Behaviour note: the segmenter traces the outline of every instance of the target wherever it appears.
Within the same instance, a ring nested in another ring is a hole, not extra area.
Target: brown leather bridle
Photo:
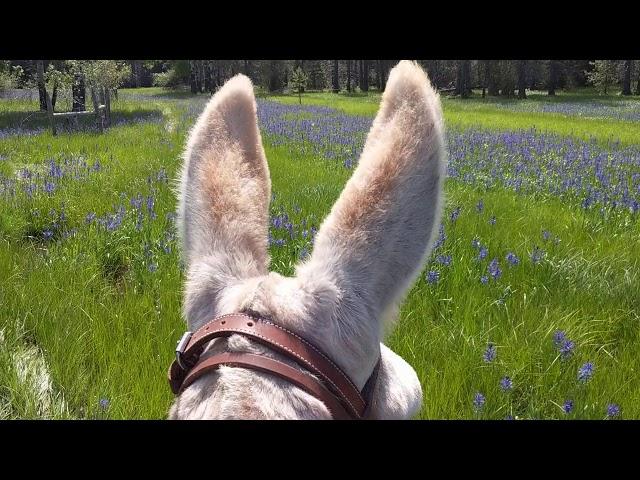
[[[242,313],[235,313],[218,317],[207,323],[195,332],[186,332],[178,343],[176,350],[176,358],[169,370],[169,383],[174,394],[178,395],[201,376],[223,365],[251,369],[275,375],[288,381],[323,402],[335,419],[368,419],[371,400],[381,363],[379,359],[363,390],[359,391],[348,376],[326,355],[318,348],[295,333],[266,319]],[[258,342],[287,357],[311,373],[304,372],[276,359],[250,353],[226,352],[218,353],[201,360],[200,357],[208,343],[215,338],[228,337],[235,334],[239,334]]]

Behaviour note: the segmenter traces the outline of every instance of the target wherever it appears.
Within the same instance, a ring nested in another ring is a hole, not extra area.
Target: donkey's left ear
[[[257,109],[251,81],[242,74],[231,79],[212,97],[190,134],[185,154],[181,180],[178,213],[178,221],[184,256],[191,277],[195,264],[204,262],[211,265],[228,281],[265,274],[268,268],[268,214],[271,186],[268,167],[257,122]]]

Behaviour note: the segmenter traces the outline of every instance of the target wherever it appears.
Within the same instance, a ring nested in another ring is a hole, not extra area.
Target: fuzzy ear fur
[[[442,115],[440,101],[423,70],[415,62],[401,61],[390,73],[379,111],[367,138],[359,164],[317,235],[311,259],[297,270],[300,277],[330,279],[337,286],[344,310],[340,320],[350,318],[364,318],[375,324],[401,299],[423,266],[431,247],[440,218],[442,190],[446,160]]]
[[[268,251],[268,212],[271,186],[269,172],[257,123],[256,104],[251,81],[243,75],[237,75],[226,83],[211,99],[190,133],[185,154],[179,199],[178,220],[185,262],[189,270],[186,289],[185,314],[190,323],[197,319],[199,310],[210,312],[221,290],[245,279],[266,274],[269,262]]]

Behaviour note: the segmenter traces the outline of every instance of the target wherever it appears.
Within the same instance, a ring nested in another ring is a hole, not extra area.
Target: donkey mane
[[[271,196],[270,174],[257,122],[256,104],[251,81],[241,74],[231,78],[211,99],[189,134],[180,181],[178,215],[182,252],[187,269],[183,312],[192,332],[214,317],[236,311],[257,314],[293,331],[323,349],[361,390],[380,356],[382,361],[371,407],[373,419],[400,419],[413,417],[422,405],[422,388],[413,368],[382,343],[384,332],[388,332],[400,304],[428,257],[440,219],[446,161],[441,104],[424,71],[414,62],[402,61],[391,71],[378,113],[369,133],[357,168],[317,233],[312,254],[298,265],[292,278],[269,272],[268,237],[269,203]],[[246,369],[225,366],[195,381],[175,401],[168,416],[177,419],[208,418],[225,419],[315,419],[332,418],[326,406],[315,397],[275,376]],[[236,335],[211,341],[202,357],[220,352],[247,352],[272,357],[301,370],[301,366],[242,336]]]

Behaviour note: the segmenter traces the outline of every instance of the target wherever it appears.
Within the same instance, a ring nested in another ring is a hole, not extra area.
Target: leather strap
[[[366,403],[355,385],[339,367],[316,347],[295,333],[269,321],[238,313],[220,316],[212,320],[199,329],[188,342],[182,356],[182,362],[188,368],[184,370],[175,360],[171,366],[169,374],[170,385],[175,394],[179,393],[189,371],[195,366],[206,345],[215,338],[226,337],[235,334],[242,334],[283,354],[295,361],[316,375],[325,383],[327,388],[341,401],[352,417],[362,418],[365,412]]]
[[[204,374],[216,369],[223,365],[228,366],[249,368],[275,375],[280,377],[300,388],[321,401],[327,406],[334,419],[341,420],[353,419],[334,395],[319,381],[310,375],[272,358],[248,353],[236,353],[226,352],[214,355],[200,362],[189,372],[180,388],[180,393]]]

